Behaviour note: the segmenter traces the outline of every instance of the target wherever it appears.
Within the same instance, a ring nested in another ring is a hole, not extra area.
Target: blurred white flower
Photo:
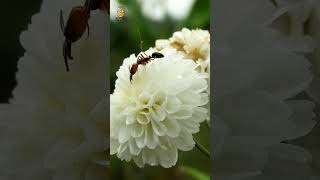
[[[127,10],[126,6],[118,2],[118,0],[110,0],[110,20],[114,22],[117,22],[119,8],[122,8],[124,10],[125,14],[126,15],[122,18],[127,18],[125,17],[130,16],[129,13],[130,13],[128,9]]]
[[[269,174],[268,178],[259,176],[267,170],[267,165],[273,159],[267,154],[271,152],[270,148],[286,140],[298,138],[309,133],[315,124],[313,110],[315,105],[308,100],[288,100],[308,88],[313,77],[308,59],[296,52],[304,52],[313,50],[307,46],[300,46],[308,43],[310,39],[303,39],[296,41],[266,26],[274,16],[276,8],[270,1],[240,0],[226,0],[224,1],[216,1],[215,23],[214,79],[214,115],[218,118],[213,120],[213,129],[214,133],[212,139],[215,143],[212,150],[214,155],[213,171],[216,179],[238,180],[243,179],[276,179],[278,174]],[[281,152],[276,149],[272,150],[282,155],[290,153],[290,149],[285,148]],[[288,165],[288,171],[297,169]],[[308,164],[304,162],[303,167],[308,169]],[[307,178],[310,173],[302,177]],[[282,177],[279,173],[278,179]]]
[[[174,166],[176,164],[178,156],[178,150],[186,151],[191,150],[195,145],[192,134],[199,132],[200,123],[206,119],[207,115],[207,109],[200,107],[208,103],[207,84],[207,74],[195,71],[197,64],[191,60],[187,61],[172,48],[160,50],[164,58],[154,60],[143,66],[139,66],[138,71],[133,77],[132,85],[129,80],[129,72],[128,67],[132,64],[136,62],[136,56],[132,55],[124,60],[123,64],[117,73],[117,79],[114,92],[111,96],[110,113],[111,111],[111,134],[111,154],[116,154],[120,159],[128,161],[133,160],[140,168],[146,164],[153,165],[160,165],[166,168]],[[154,49],[150,49],[145,53],[150,54],[154,52]]]
[[[169,17],[175,20],[182,20],[188,16],[191,11],[192,8],[195,1],[196,0],[186,0],[182,1],[178,0],[137,0],[139,4],[140,3],[143,14],[150,19],[151,19],[155,21],[160,21],[167,17]]]
[[[1,141],[11,143],[1,143],[0,152],[1,179],[11,180],[15,179],[36,180],[57,179],[62,180],[97,179],[107,179],[107,152],[109,131],[106,112],[107,102],[106,88],[107,46],[107,15],[98,11],[92,13],[89,23],[91,30],[90,36],[86,41],[85,38],[73,44],[72,53],[74,60],[70,66],[70,72],[66,72],[62,54],[62,45],[64,37],[60,29],[59,15],[60,9],[63,9],[65,21],[67,20],[70,10],[74,6],[80,5],[84,1],[77,0],[65,1],[61,0],[55,1],[45,1],[42,4],[40,13],[33,16],[31,25],[21,35],[21,43],[26,51],[23,57],[19,60],[17,78],[17,86],[13,92],[13,99],[10,100],[10,104],[4,104],[0,106],[1,119],[0,126],[2,134]]]
[[[313,42],[308,44],[311,44],[313,48],[307,52],[309,56],[308,57],[312,64],[312,68],[314,75],[312,82],[306,92],[313,101],[319,105],[320,101],[320,44],[319,46],[320,38],[320,32],[319,34],[320,26],[320,2],[316,0],[298,0],[294,1],[284,0],[277,0],[279,4],[278,12],[283,12],[274,17],[277,23],[275,23],[277,28],[285,32],[287,32],[283,30],[287,29],[289,36],[294,39],[312,39],[309,37],[312,37]],[[313,169],[314,174],[319,176],[318,172],[320,167],[320,157],[318,141],[318,135],[320,130],[319,126],[315,126],[310,134],[304,137],[299,139],[299,141],[304,142],[303,145],[305,147],[310,151],[313,157],[311,162]],[[301,43],[300,42],[300,47],[309,47]],[[319,116],[315,117],[318,122],[319,120]],[[281,16],[281,14],[286,14],[286,16]],[[317,179],[316,176],[311,179]]]
[[[310,153],[304,149],[300,147],[288,144],[278,143],[280,144],[275,144],[269,147],[268,148],[268,161],[265,165],[264,170],[249,178],[237,178],[243,180],[265,180],[269,179],[276,180],[282,180],[286,179],[295,180],[303,180],[301,179],[311,180],[311,169],[308,165],[311,161],[312,157]]]
[[[208,72],[207,68],[210,64],[210,34],[208,31],[199,29],[194,30],[190,30],[186,28],[183,28],[182,30],[174,33],[172,37],[167,40],[157,40],[156,43],[156,47],[154,48],[161,50],[161,49],[170,47],[174,48],[180,53],[187,59],[191,59],[197,62],[200,66],[200,72]]]
[[[117,0],[110,0],[110,19],[113,21],[115,21],[117,16],[117,11],[119,7],[119,4]]]

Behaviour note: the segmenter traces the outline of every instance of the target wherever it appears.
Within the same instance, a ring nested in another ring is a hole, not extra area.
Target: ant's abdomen
[[[65,36],[69,38],[72,42],[74,42],[80,39],[85,32],[86,31],[88,18],[83,7],[78,7],[71,10],[68,21],[66,25],[65,32]]]

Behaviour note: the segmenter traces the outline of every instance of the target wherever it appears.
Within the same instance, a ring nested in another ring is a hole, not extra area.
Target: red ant
[[[141,65],[145,65],[152,60],[156,59],[157,58],[163,58],[164,56],[164,55],[158,52],[155,52],[148,56],[145,52],[142,51],[142,47],[143,41],[141,39],[140,31],[137,32],[139,32],[140,42],[141,42],[140,47],[141,51],[140,55],[138,55],[136,63],[132,64],[131,69],[129,65],[130,79],[130,83],[132,82],[132,78],[134,74],[138,71],[138,67],[141,63]]]
[[[73,59],[72,55],[71,54],[71,44],[79,40],[87,29],[88,33],[87,38],[89,37],[90,32],[89,25],[88,21],[90,17],[90,11],[93,10],[99,9],[103,10],[107,9],[109,14],[109,7],[110,1],[100,0],[86,0],[84,6],[79,6],[73,7],[69,15],[69,17],[66,25],[65,27],[62,9],[60,12],[60,24],[62,32],[64,33],[65,39],[63,46],[63,54],[67,71],[69,72],[68,59]]]

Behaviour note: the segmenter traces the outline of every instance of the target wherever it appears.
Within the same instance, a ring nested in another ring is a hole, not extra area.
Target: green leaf
[[[210,180],[210,176],[194,168],[186,166],[181,166],[180,169],[182,172],[190,176],[196,180]]]

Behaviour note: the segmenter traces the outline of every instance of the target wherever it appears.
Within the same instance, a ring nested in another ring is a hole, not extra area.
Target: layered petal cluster
[[[182,30],[177,32],[173,33],[173,36],[168,39],[157,40],[155,48],[158,50],[165,48],[173,48],[177,50],[179,54],[180,54],[185,58],[194,60],[198,65],[197,70],[202,73],[208,73],[208,84],[207,93],[210,94],[210,35],[209,31],[200,29],[195,29],[191,30],[187,28],[183,28]],[[207,119],[208,124],[210,125],[210,105],[209,103],[205,106],[209,111]]]
[[[198,63],[200,64],[200,71],[202,72],[206,72],[210,71],[208,69],[210,65],[210,33],[206,30],[197,29],[193,30],[190,30],[186,28],[183,28],[182,30],[174,33],[172,37],[167,40],[157,40],[156,43],[156,48],[160,50],[164,48],[170,47],[174,48],[186,58],[188,59],[192,59]]]
[[[111,115],[110,133],[111,139],[111,154],[116,154],[120,159],[128,161],[133,160],[140,168],[146,164],[153,165],[160,165],[166,168],[170,167],[176,164],[178,156],[178,150],[187,151],[192,149],[195,143],[192,134],[199,132],[200,123],[206,119],[208,110],[202,106],[208,103],[208,95],[206,91],[207,85],[207,73],[199,73],[196,69],[197,65],[194,61],[185,59],[174,49],[170,48],[166,48],[160,51],[164,56],[164,58],[156,59],[143,66],[139,66],[137,73],[133,76],[133,80],[130,84],[128,67],[132,64],[136,62],[137,57],[133,55],[125,59],[117,74],[115,89],[111,97],[110,111]],[[145,53],[150,54],[156,51],[155,49],[150,49]]]

